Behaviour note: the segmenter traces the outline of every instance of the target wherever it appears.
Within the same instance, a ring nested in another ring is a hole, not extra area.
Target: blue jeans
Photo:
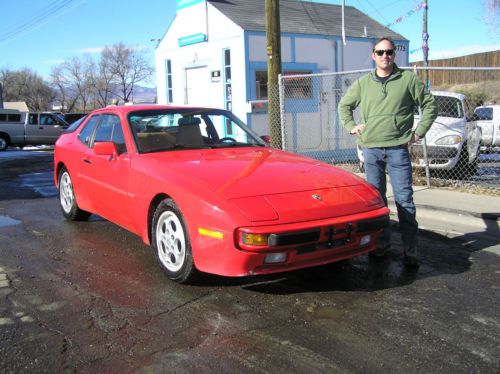
[[[386,184],[386,170],[390,177],[392,189],[397,209],[402,238],[405,248],[416,248],[418,237],[418,224],[416,220],[416,210],[413,198],[411,158],[406,144],[398,146],[381,148],[363,148],[363,152],[366,178],[368,182],[374,186],[380,193],[387,207]],[[379,242],[379,246],[383,246],[390,243],[390,226],[384,230]]]

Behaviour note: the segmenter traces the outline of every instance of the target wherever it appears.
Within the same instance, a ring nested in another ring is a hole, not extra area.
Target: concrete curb
[[[487,220],[500,221],[500,213],[481,213],[468,211],[452,208],[438,207],[430,205],[422,204],[416,204],[417,212],[419,208],[420,209],[424,209],[436,211],[441,211],[453,214],[464,216],[469,216],[483,220]]]

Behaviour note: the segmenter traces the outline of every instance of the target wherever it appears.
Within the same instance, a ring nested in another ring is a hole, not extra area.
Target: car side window
[[[90,118],[85,125],[81,131],[78,136],[78,139],[83,143],[88,146],[90,146],[90,142],[92,134],[99,120],[100,115],[95,115]]]
[[[51,126],[55,125],[55,122],[51,115],[47,114],[41,114],[40,117],[40,125],[47,126]]]
[[[105,114],[101,116],[102,118],[96,131],[94,142],[105,141],[110,141],[115,143],[117,150],[119,154],[126,152],[126,147],[122,129],[121,124],[119,117],[112,115]]]
[[[28,124],[31,125],[37,125],[38,123],[38,115],[36,114],[31,113],[30,115],[29,113]]]

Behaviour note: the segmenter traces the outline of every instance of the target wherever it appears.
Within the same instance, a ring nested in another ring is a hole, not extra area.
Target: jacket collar
[[[395,78],[400,76],[402,73],[402,71],[394,62],[393,67],[393,71],[391,75],[389,76],[388,80],[391,80]],[[379,80],[376,74],[376,67],[374,70],[370,72],[370,74],[373,80],[378,81],[380,81]]]

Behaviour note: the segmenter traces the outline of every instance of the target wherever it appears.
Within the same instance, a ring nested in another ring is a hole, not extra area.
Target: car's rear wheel
[[[92,214],[79,208],[77,204],[70,175],[66,168],[62,168],[59,174],[59,181],[58,185],[59,189],[59,199],[62,212],[64,216],[67,220],[74,221],[86,220]]]
[[[153,246],[156,251],[156,257],[158,262],[162,269],[170,279],[180,283],[184,283],[193,279],[196,273],[192,256],[190,239],[183,216],[179,208],[172,199],[165,199],[160,203],[156,209],[153,217],[152,232]]]

